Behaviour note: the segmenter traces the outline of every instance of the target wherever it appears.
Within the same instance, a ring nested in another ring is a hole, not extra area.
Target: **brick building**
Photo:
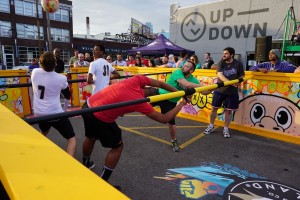
[[[51,35],[51,45],[48,41],[47,27],[47,14],[43,10],[40,3],[38,3],[38,16],[37,18],[36,5],[36,0],[0,0],[0,38],[1,56],[4,63],[10,68],[13,66],[18,65],[31,60],[32,58],[39,57],[40,51],[42,52],[49,49],[49,47],[58,48],[62,50],[61,56],[66,63],[70,56],[70,49],[72,49],[73,38],[72,7],[72,2],[67,0],[60,0],[60,6],[58,11],[52,14],[49,14],[50,29]],[[39,23],[39,29],[37,28]],[[40,35],[40,40],[38,36],[38,35]]]
[[[92,49],[95,44],[101,44],[105,46],[108,54],[114,55],[118,52],[125,54],[127,49],[131,49],[135,44],[110,40],[110,41],[96,39],[90,39],[93,37],[73,38],[72,1],[66,0],[60,0],[60,6],[58,11],[49,14],[49,20],[47,20],[47,14],[41,7],[40,1],[34,0],[0,0],[0,57],[2,61],[8,68],[8,69],[26,62],[30,61],[34,58],[39,57],[40,53],[56,48],[61,48],[61,57],[67,65],[71,56],[73,56],[73,49],[77,49],[81,52],[92,52]],[[47,30],[50,29],[51,37],[49,44]],[[38,2],[38,17],[36,10],[36,2]]]

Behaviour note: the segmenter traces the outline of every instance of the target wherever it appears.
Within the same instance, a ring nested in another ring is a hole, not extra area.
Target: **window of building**
[[[33,39],[38,39],[38,29],[36,25],[25,24],[21,24],[17,23],[16,25],[17,29],[17,36],[18,38]],[[43,40],[44,38],[44,34],[43,27],[40,27],[40,39]]]
[[[69,22],[69,10],[65,9],[59,9],[54,13],[49,13],[49,16],[50,20],[60,21],[65,22]]]
[[[70,42],[70,31],[66,29],[61,30],[63,31],[62,34],[62,40],[65,42]]]
[[[17,33],[17,37],[20,38],[26,38],[26,29],[24,24],[16,24]]]
[[[14,0],[15,2],[15,13],[19,15],[29,16],[36,17],[36,4],[34,2],[30,2],[22,0]],[[42,8],[40,4],[38,5],[39,17],[40,18],[42,18],[43,17],[42,12]]]
[[[7,67],[7,69],[11,69],[14,65],[15,67],[14,55],[14,51],[12,46],[8,46],[4,45],[2,46],[4,51],[3,54],[3,62]]]
[[[1,0],[0,3],[0,12],[5,12],[10,13],[10,9],[9,0]]]
[[[67,66],[68,65],[70,57],[70,51],[67,49],[60,49],[61,55],[60,53],[61,58],[64,62]]]
[[[27,62],[31,62],[32,59],[35,58],[39,57],[39,48],[37,47],[28,47],[20,46],[18,47],[19,57],[19,62],[22,63]],[[44,49],[41,50],[44,51]]]
[[[55,19],[58,21],[61,21],[61,9],[58,9],[54,14],[53,12],[54,18]]]
[[[61,9],[61,18],[63,22],[69,22],[69,11],[65,9]]]
[[[40,57],[39,56],[39,48],[37,47],[30,47],[20,46],[18,47],[19,57],[19,62],[22,63],[29,62],[34,58]],[[70,57],[70,51],[67,49],[60,49],[61,55],[60,53],[60,58],[65,62],[63,63],[68,64]],[[42,53],[45,49],[42,48]]]
[[[51,40],[61,42],[70,42],[70,31],[66,29],[52,28],[51,29]]]
[[[24,26],[25,30],[26,38],[29,39],[35,39],[35,34],[34,25],[26,25]]]
[[[0,36],[3,37],[10,37],[12,36],[11,29],[11,22],[1,21],[0,22]]]
[[[34,11],[33,10],[34,4],[31,2],[26,2],[25,0],[24,5],[25,9],[24,10],[24,15],[31,16],[33,16]]]
[[[63,41],[61,40],[62,36],[62,29],[59,29],[58,28],[54,29],[55,31],[55,39],[53,40],[58,41]]]

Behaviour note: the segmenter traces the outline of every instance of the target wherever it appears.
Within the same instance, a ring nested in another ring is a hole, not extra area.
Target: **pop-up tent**
[[[136,54],[136,52],[140,52],[142,55],[155,56],[162,56],[166,54],[167,55],[171,54],[175,55],[179,55],[181,51],[186,50],[190,56],[196,52],[181,47],[175,44],[170,41],[162,34],[160,34],[156,39],[147,45],[146,45],[142,47],[128,50],[127,51],[128,54]]]

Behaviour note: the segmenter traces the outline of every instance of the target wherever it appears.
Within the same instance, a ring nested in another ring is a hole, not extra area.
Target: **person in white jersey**
[[[104,46],[100,45],[96,45],[93,49],[94,61],[90,63],[90,65],[87,79],[87,83],[89,84],[93,84],[93,90],[92,94],[94,94],[101,90],[109,85],[110,79],[116,79],[120,77],[120,75],[115,69],[112,65],[103,58],[103,54],[105,53],[105,49]]]
[[[41,55],[40,60],[39,59],[41,68],[37,68],[32,71],[31,79],[32,83],[33,93],[33,100],[34,115],[37,116],[53,114],[64,112],[61,106],[60,99],[60,94],[62,93],[66,99],[70,99],[71,95],[68,84],[66,76],[59,74],[55,72],[56,60],[54,54],[50,52],[46,52]],[[72,156],[74,156],[76,149],[76,143],[75,134],[70,120],[68,118],[43,122],[38,124],[41,130],[42,134],[47,135],[51,127],[54,127],[63,137],[67,139],[67,145],[66,152]]]

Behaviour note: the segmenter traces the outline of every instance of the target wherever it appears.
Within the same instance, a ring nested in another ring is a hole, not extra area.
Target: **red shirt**
[[[96,107],[98,106],[122,102],[139,99],[144,98],[144,93],[143,89],[145,86],[150,84],[151,81],[152,80],[145,76],[138,75],[131,78],[114,84],[107,87],[93,95],[88,99],[88,104],[90,108]],[[102,121],[110,123],[114,122],[118,117],[127,113],[134,112],[138,112],[146,114],[153,112],[154,110],[152,106],[146,102],[144,103],[136,104],[129,106],[121,107],[104,111],[96,112],[94,113],[95,117]]]
[[[127,62],[127,66],[131,66],[129,65],[134,66],[135,66],[135,60],[131,60]]]
[[[145,58],[141,58],[141,63],[145,66],[150,66],[148,64],[148,60]]]

